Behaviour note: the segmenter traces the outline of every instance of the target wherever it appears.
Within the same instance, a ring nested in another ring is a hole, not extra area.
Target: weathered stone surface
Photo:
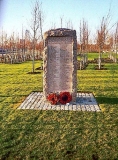
[[[76,31],[74,30],[63,28],[59,28],[57,29],[53,29],[48,31],[44,33],[44,39],[46,39],[48,37],[63,37],[67,36],[72,37],[76,37]]]
[[[67,91],[71,93],[72,93],[73,102],[74,100],[75,102],[77,89],[76,90],[77,84],[77,70],[76,66],[77,62],[77,49],[76,30],[64,29],[60,29],[46,31],[44,35],[45,40],[44,59],[44,76],[43,90],[45,97],[50,93],[58,92],[62,92]]]

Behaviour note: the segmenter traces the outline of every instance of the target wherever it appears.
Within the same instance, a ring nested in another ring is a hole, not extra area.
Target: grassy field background
[[[43,91],[43,78],[42,80],[43,71],[40,71],[42,73],[34,74],[28,74],[28,72],[31,72],[32,66],[32,62],[26,62],[21,64],[0,64],[0,159],[3,160],[31,160],[29,159],[38,160],[51,160],[55,159],[64,160],[98,160],[96,159],[105,160],[117,160],[118,158],[118,89],[118,64],[110,63],[112,64],[104,64],[106,70],[95,70],[94,68],[95,64],[89,64],[86,70],[77,70],[78,84],[78,92],[81,91],[85,92],[87,91],[91,92],[95,95],[96,99],[100,106],[102,112],[93,112],[53,111],[17,110],[17,108],[24,99],[33,91]],[[89,58],[91,59],[95,56],[96,59],[97,54],[89,54]],[[36,61],[36,68],[41,65],[41,61]],[[39,70],[35,71],[39,72]]]

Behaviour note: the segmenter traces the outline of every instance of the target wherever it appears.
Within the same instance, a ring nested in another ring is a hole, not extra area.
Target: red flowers
[[[72,99],[72,95],[68,92],[61,92],[60,95],[60,100],[59,100],[61,104],[65,104],[70,102]]]
[[[60,94],[52,93],[47,96],[47,100],[51,102],[51,104],[57,104],[59,101],[62,105],[63,104],[69,103],[72,99],[72,95],[68,92],[61,92]]]
[[[47,100],[50,101],[51,104],[57,104],[59,100],[58,95],[57,97],[56,93],[52,93],[47,96]]]

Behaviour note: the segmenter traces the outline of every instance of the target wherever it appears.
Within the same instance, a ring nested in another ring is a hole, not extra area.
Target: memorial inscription
[[[48,66],[49,66],[47,71],[49,75],[51,75],[49,79],[48,80],[48,92],[59,92],[66,91],[71,92],[72,90],[72,44],[71,37],[60,37],[62,38],[54,37],[50,37],[48,43],[49,52],[48,61]]]

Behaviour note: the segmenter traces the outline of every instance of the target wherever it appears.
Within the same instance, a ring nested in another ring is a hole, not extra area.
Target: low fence
[[[35,60],[39,60],[42,59],[42,54],[38,51],[37,51],[33,54],[32,50],[31,52],[18,52],[12,53],[14,52],[8,53],[0,54],[0,63],[12,63],[10,64],[17,63],[21,63],[25,61],[29,61],[33,59],[34,57]]]
[[[78,61],[77,62],[77,69],[82,70],[86,68],[88,64],[88,55],[85,53],[83,54],[78,55],[80,56],[80,60]]]
[[[108,57],[112,60],[113,60],[114,63],[117,63],[117,55],[118,53],[116,52],[113,52],[109,53]]]

